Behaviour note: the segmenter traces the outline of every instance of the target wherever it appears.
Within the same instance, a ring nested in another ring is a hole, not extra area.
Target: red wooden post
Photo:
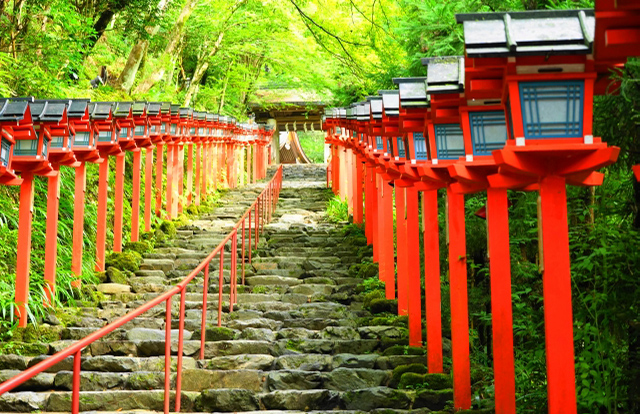
[[[409,303],[408,288],[408,268],[407,270],[408,260],[406,214],[405,204],[406,200],[405,195],[406,191],[405,188],[395,185],[396,224],[397,265],[398,315],[407,315]]]
[[[173,155],[175,147],[175,144],[171,143],[167,143],[166,166],[166,208],[167,218],[170,219],[174,218],[173,213],[173,182],[174,170]]]
[[[178,148],[177,155],[177,164],[178,168],[177,183],[177,215],[182,214],[183,210],[184,181],[184,143],[181,142],[177,147]]]
[[[454,391],[454,409],[469,409],[471,405],[471,396],[469,342],[469,322],[468,311],[466,245],[465,224],[464,195],[454,193],[448,185],[447,190],[449,237],[449,258],[452,348]]]
[[[80,279],[82,272],[83,244],[84,240],[83,236],[84,226],[84,211],[86,187],[86,164],[82,161],[79,166],[75,168],[75,182],[74,205],[74,216],[72,250],[72,257],[71,270],[78,279]],[[105,159],[103,162],[107,162]]]
[[[16,289],[15,294],[16,310],[16,314],[18,318],[18,326],[22,328],[26,327],[28,318],[27,311],[29,292],[29,277],[31,250],[31,230],[33,211],[33,205],[34,189],[33,182],[34,176],[30,173],[22,173],[21,177],[23,181],[20,187],[19,221],[18,226],[17,258],[16,269]]]
[[[107,204],[108,200],[108,182],[109,166],[108,157],[105,157],[104,161],[100,164],[99,171],[98,201],[97,222],[96,245],[96,271],[105,271],[105,266],[106,233]]]
[[[192,204],[194,202],[193,191],[193,143],[189,143],[187,147],[188,154],[187,155],[187,206]]]
[[[171,369],[171,333],[172,325],[171,327],[172,298],[171,296],[166,300],[165,321],[165,350],[164,373],[164,414],[169,414],[170,398]]]
[[[115,186],[114,203],[114,235],[113,252],[122,252],[122,236],[123,214],[124,181],[125,165],[125,152],[122,152],[116,156]]]
[[[545,333],[549,410],[549,414],[571,414],[577,412],[575,382],[574,352],[569,243],[566,203],[566,183],[564,178],[555,176],[546,176],[540,182],[541,217],[544,271],[543,276],[544,309],[545,317]]]
[[[419,240],[419,227],[418,192],[415,187],[408,187],[406,190],[406,208],[407,212],[406,233],[407,262],[408,295],[409,307],[408,311],[409,319],[409,346],[422,346],[421,286],[420,269]]]
[[[422,206],[423,226],[425,281],[425,301],[427,348],[427,365],[430,373],[443,373],[442,338],[441,315],[440,257],[439,248],[439,235],[437,190],[423,191],[423,202]]]
[[[202,146],[201,142],[197,142],[195,148],[195,163],[196,167],[195,178],[195,204],[200,206],[201,198],[201,191],[202,193],[201,184],[201,167],[200,154]]]
[[[364,179],[363,177],[364,185],[364,213],[365,235],[367,239],[368,244],[372,244],[372,232],[373,228],[372,224],[372,218],[373,194],[371,190],[371,176],[372,170],[369,166],[365,164],[364,167]]]
[[[145,201],[144,212],[145,232],[151,231],[151,205],[152,183],[153,161],[153,147],[147,147],[145,151]]]
[[[156,157],[156,197],[155,212],[157,217],[161,218],[162,200],[163,179],[164,173],[163,163],[164,153],[164,144],[157,144]]]
[[[140,208],[141,166],[141,148],[133,149],[132,185],[131,221],[131,241],[135,242],[139,241],[139,226],[140,228],[139,219]]]
[[[45,264],[44,269],[45,291],[46,296],[44,302],[45,306],[52,306],[55,298],[55,289],[57,257],[57,241],[59,208],[60,186],[60,176],[59,165],[53,165],[54,171],[48,177],[47,208],[47,218],[45,242]]]
[[[382,209],[380,209],[380,215],[378,218],[384,230],[379,234],[380,238],[380,266],[385,284],[386,299],[396,299],[396,288],[394,266],[394,251],[393,228],[393,190],[388,181],[380,177],[382,196]]]
[[[209,154],[209,150],[210,144],[206,141],[202,146],[202,169],[201,176],[202,174],[201,181],[201,196],[205,201],[207,192],[207,181],[209,170],[211,167],[208,162]]]
[[[371,182],[372,202],[372,233],[373,255],[373,261],[379,264],[379,274],[380,280],[384,281],[380,261],[380,242],[384,228],[380,225],[379,217],[381,216],[382,206],[382,193],[380,187],[381,185],[379,175],[375,172],[375,168],[371,167],[370,171],[372,183]]]
[[[172,182],[171,217],[175,219],[178,215],[179,192],[180,182],[180,168],[179,157],[180,153],[179,146],[176,142],[173,147],[172,156]]]
[[[513,338],[513,321],[512,314],[510,258],[507,189],[487,188],[487,210],[491,287],[491,302],[492,318],[495,395],[496,412],[502,414],[516,414]]]
[[[359,224],[363,224],[363,193],[364,177],[363,164],[360,156],[354,155],[355,159],[354,167],[356,171],[354,175],[355,177],[355,189],[354,212],[354,223]]]

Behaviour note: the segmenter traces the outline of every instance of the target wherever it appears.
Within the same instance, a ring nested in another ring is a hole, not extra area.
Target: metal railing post
[[[209,269],[210,263],[208,261],[204,271],[203,292],[202,319],[201,324],[201,338],[200,359],[204,359],[204,350],[206,331],[206,320],[208,297],[209,275]]]
[[[186,285],[182,287],[180,294],[180,311],[179,320],[178,343],[177,368],[176,388],[175,403],[175,412],[180,412],[181,398],[182,369],[184,333],[185,313],[185,307]]]

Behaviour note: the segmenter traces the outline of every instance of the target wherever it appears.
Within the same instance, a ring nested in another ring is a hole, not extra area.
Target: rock
[[[254,276],[246,277],[246,281],[247,285],[252,286],[260,285],[273,286],[294,286],[299,285],[303,282],[299,279],[288,277],[273,275],[260,275]]]
[[[125,357],[117,357],[109,355],[102,356],[96,356],[91,358],[87,358],[82,361],[81,367],[83,371],[114,372],[133,372],[139,370],[140,368],[139,360],[137,358]]]
[[[346,368],[367,368],[371,369],[374,368],[375,364],[379,357],[379,355],[375,354],[366,354],[362,355],[354,354],[338,354],[333,356],[332,365],[332,369],[335,369],[343,367]]]
[[[263,382],[264,372],[255,370],[219,370],[213,371],[198,369],[183,369],[182,389],[188,391],[201,391],[206,389],[219,388],[244,389],[256,392],[263,391]]]
[[[384,408],[407,409],[411,406],[412,402],[410,395],[405,392],[384,387],[378,387],[374,388],[370,388],[345,392],[342,396],[342,400],[346,409],[351,410],[370,411],[376,408]]]
[[[245,328],[240,335],[240,339],[271,341],[275,341],[276,337],[275,333],[272,330],[264,328]]]
[[[325,371],[329,369],[332,361],[332,357],[328,355],[314,354],[301,354],[299,355],[285,355],[276,359],[275,364],[276,369],[294,369],[310,371]]]
[[[319,295],[328,296],[332,294],[334,289],[331,285],[323,284],[319,284],[315,285],[304,283],[306,284],[299,285],[292,288],[291,291],[293,293],[300,294],[308,296]]]
[[[430,374],[420,374],[411,372],[407,372],[403,374],[402,373],[398,386],[401,389],[409,388],[413,389],[418,388],[423,388],[435,390],[449,389],[453,387],[452,379],[449,375],[436,373]]]
[[[61,324],[60,320],[56,317],[56,315],[52,313],[48,313],[48,314],[44,316],[43,321],[45,323],[55,326],[61,325]]]
[[[397,339],[406,338],[408,335],[408,331],[406,328],[391,326],[367,326],[358,328],[358,332],[363,339],[373,339],[390,338]]]
[[[271,319],[263,318],[254,318],[256,319],[238,320],[233,320],[228,322],[227,325],[228,327],[233,329],[242,330],[248,328],[265,328],[274,331],[279,329],[282,325],[282,323]]]
[[[402,365],[394,368],[389,386],[394,388],[398,386],[403,375],[406,373],[427,374],[428,370],[424,363],[420,363],[418,364]]]
[[[145,259],[143,263],[140,266],[140,270],[161,270],[166,274],[174,269],[174,261],[169,259]]]
[[[209,389],[203,391],[200,396],[196,399],[196,407],[199,411],[210,412],[232,412],[255,411],[259,410],[259,402],[252,391],[238,389]]]
[[[205,332],[205,341],[218,341],[231,340],[237,337],[239,333],[238,331],[224,327],[220,327],[208,325]],[[200,331],[199,329],[194,332],[192,337],[197,338],[201,337]]]
[[[258,354],[243,354],[241,355],[235,355],[216,357],[203,361],[203,368],[214,370],[227,370],[240,369],[263,370],[270,370],[276,358],[270,355]]]
[[[317,333],[313,330],[302,328],[285,328],[277,331],[277,339],[307,339],[314,338]]]
[[[253,266],[256,271],[267,270],[274,270],[278,268],[278,267],[277,263],[265,262],[255,262],[254,261]]]
[[[370,303],[369,308],[371,313],[375,314],[386,313],[397,314],[397,300],[385,299],[379,298],[381,299],[373,299]]]
[[[319,410],[330,410],[339,407],[339,399],[336,393],[326,390],[277,390],[262,396],[262,402],[266,409],[275,410],[298,410],[302,411]]]
[[[440,410],[444,409],[448,402],[453,400],[453,390],[450,389],[446,390],[434,390],[426,389],[417,391],[414,404],[413,405],[414,408],[420,408],[424,407],[428,408],[432,410]]]
[[[175,237],[177,233],[175,225],[171,221],[167,221],[165,220],[160,224],[159,229],[160,230],[170,238],[174,238]]]
[[[274,347],[271,342],[265,341],[234,340],[235,341],[222,341],[205,343],[205,358],[210,358],[218,356],[248,354],[273,354],[274,350]]]
[[[90,391],[81,393],[80,406],[80,411],[112,411],[135,410],[163,411],[164,405],[164,390],[138,390],[134,391],[116,391],[105,392]],[[51,393],[48,398],[44,410],[48,411],[65,412],[70,412],[71,400],[71,393]],[[194,402],[199,393],[183,392],[181,398],[181,407],[186,411],[191,411],[194,407]],[[175,392],[171,391],[170,403],[173,405],[175,400]]]
[[[109,282],[119,284],[125,285],[129,283],[129,279],[125,273],[118,269],[114,267],[109,267],[106,271],[107,278]]]
[[[383,355],[388,356],[398,356],[419,355],[426,355],[426,350],[422,348],[399,345],[395,345],[397,346],[392,346],[388,348],[384,351]]]
[[[29,392],[13,392],[4,394],[0,400],[0,411],[7,412],[35,412],[44,410],[48,395],[43,393]]]
[[[9,354],[0,355],[0,370],[25,370],[29,362],[30,358],[19,355]]]
[[[107,294],[113,294],[130,293],[131,287],[128,285],[113,283],[104,283],[97,285],[96,289],[100,292]]]
[[[360,339],[359,333],[354,329],[350,327],[338,327],[330,326],[323,329],[320,333],[320,337],[327,339],[334,339],[353,340]]]
[[[124,251],[133,251],[141,255],[143,255],[151,250],[151,247],[148,241],[138,241],[132,242],[134,241],[130,242],[127,242],[124,246]]]
[[[389,378],[388,372],[379,370],[362,368],[337,368],[330,372],[323,375],[324,381],[324,387],[328,389],[340,391],[347,391],[387,385],[386,384]]]
[[[16,388],[17,391],[37,391],[50,390],[54,383],[55,374],[49,373],[40,373],[25,382],[21,385]],[[4,382],[17,375],[22,372],[18,370],[2,370],[0,373],[0,383]]]
[[[322,384],[322,378],[318,372],[299,370],[280,370],[268,373],[267,380],[267,387],[269,391],[280,390],[300,390],[320,388]]]
[[[126,331],[126,338],[131,341],[164,341],[166,332],[163,330],[144,328],[134,328]],[[190,340],[193,334],[185,329],[183,333],[184,337],[184,340]],[[171,339],[178,338],[179,330],[173,329],[171,332]]]
[[[129,374],[115,373],[109,373],[105,372],[101,373],[89,372],[80,372],[80,383],[82,391],[101,391],[107,389],[122,388],[125,380]],[[55,385],[57,389],[72,391],[73,387],[73,372],[69,371],[61,371],[55,375]]]

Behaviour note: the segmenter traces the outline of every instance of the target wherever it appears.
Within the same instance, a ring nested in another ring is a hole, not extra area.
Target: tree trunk
[[[115,10],[108,9],[102,12],[97,20],[94,24],[93,28],[94,32],[89,38],[87,45],[87,51],[92,49],[103,34],[115,14]]]
[[[210,49],[201,55],[198,61],[185,97],[184,106],[189,106],[194,95],[201,81],[209,66],[209,60],[215,56],[219,50],[224,37],[224,32],[220,32],[216,41]]]
[[[126,63],[116,82],[116,86],[124,91],[128,94],[130,93],[136,76],[149,45],[149,39],[138,39],[138,40],[131,50]],[[158,24],[151,27],[147,27],[146,30],[150,38],[159,32],[160,25]],[[168,0],[160,0],[158,6],[159,16],[161,16],[168,4]]]
[[[233,64],[233,62],[232,61],[229,65],[225,74],[225,78],[223,88],[221,95],[220,103],[218,109],[218,113],[221,114],[224,106],[224,102],[227,88],[229,79],[229,73]]]
[[[134,93],[137,95],[142,95],[149,91],[157,82],[161,80],[167,71],[167,67],[173,59],[175,53],[177,53],[179,45],[183,37],[184,27],[188,19],[197,5],[198,0],[187,0],[176,22],[170,35],[169,40],[161,57],[158,64],[157,69],[150,74],[136,89]]]

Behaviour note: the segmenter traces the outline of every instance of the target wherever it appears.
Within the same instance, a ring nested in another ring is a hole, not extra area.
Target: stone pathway
[[[363,280],[354,277],[349,268],[371,254],[370,248],[346,239],[340,226],[325,221],[326,202],[332,195],[325,187],[326,178],[324,166],[285,166],[285,181],[278,207],[260,242],[252,268],[247,267],[246,286],[239,286],[238,304],[232,313],[224,313],[221,329],[216,327],[217,294],[210,296],[204,360],[198,360],[202,282],[193,285],[187,293],[182,404],[182,412],[268,412],[272,413],[333,412],[423,413],[444,409],[452,397],[448,376],[433,377],[433,389],[397,390],[398,375],[392,377],[393,368],[425,363],[424,355],[393,355],[388,346],[406,342],[406,328],[402,326],[374,325],[370,313],[363,308],[362,295],[356,293],[356,287]],[[154,412],[163,410],[164,308],[159,307],[83,350],[81,410],[107,412]],[[141,268],[130,282],[133,293],[113,294],[96,309],[84,309],[83,317],[59,330],[61,340],[41,345],[42,353],[51,354],[148,300],[184,277],[222,238],[224,234],[256,197],[262,187],[258,185],[228,192],[214,213],[202,217],[191,225],[180,229],[171,244],[147,255]],[[0,397],[0,412],[66,412],[70,408],[72,363],[70,358],[23,385],[20,390]],[[0,355],[0,381],[41,360],[41,356]],[[172,322],[177,329],[177,310],[175,306]],[[213,279],[209,292],[218,293]]]

